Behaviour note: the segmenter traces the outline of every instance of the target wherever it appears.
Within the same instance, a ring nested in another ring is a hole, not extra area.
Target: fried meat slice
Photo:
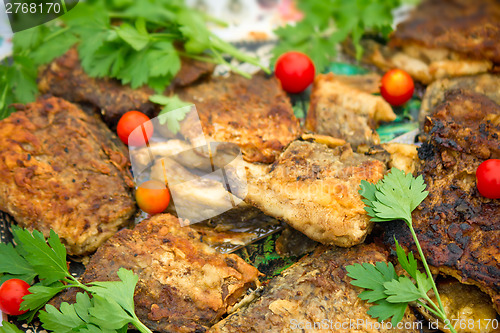
[[[500,3],[496,0],[443,0],[439,1],[425,0],[415,9],[408,19],[398,25],[390,41],[391,46],[403,47],[408,46],[422,46],[431,50],[443,49],[452,51],[467,58],[479,60],[488,60],[495,64],[500,64],[500,18]]]
[[[396,117],[390,105],[379,96],[375,96],[356,88],[330,73],[325,75],[321,74],[316,77],[311,96],[311,101],[306,121],[306,129],[315,133],[326,135],[345,140],[356,147],[361,144],[376,144],[380,143],[379,137],[375,130],[378,124],[383,121],[393,121]]]
[[[155,105],[149,101],[149,96],[155,93],[152,89],[145,87],[133,89],[128,85],[123,85],[117,80],[106,78],[95,78],[88,76],[81,66],[77,50],[73,48],[62,56],[57,58],[44,69],[40,76],[38,87],[41,92],[61,97],[72,102],[89,104],[99,109],[105,121],[111,128],[115,128],[118,121],[123,114],[129,111],[136,110],[143,112],[151,118],[156,115]],[[182,59],[181,69],[172,82],[172,87],[183,87],[210,75],[214,68],[213,64],[203,63],[197,61]]]
[[[229,142],[236,144],[241,148],[244,160],[252,162],[272,163],[284,148],[292,141],[300,135],[300,125],[294,114],[288,98],[281,88],[279,81],[273,77],[268,78],[260,72],[249,79],[234,74],[227,78],[214,78],[208,82],[186,88],[177,92],[182,100],[194,103],[197,109],[197,113],[190,113],[181,123],[180,133],[196,147],[204,145],[204,142],[199,142],[200,134],[192,129],[198,129],[198,119],[200,120],[205,137],[208,141]]]
[[[388,252],[381,247],[374,244],[366,245],[362,244],[348,249],[320,247],[311,255],[303,258],[291,267],[284,271],[282,275],[272,280],[265,288],[262,296],[248,305],[231,314],[208,331],[212,333],[235,332],[289,332],[315,330],[323,332],[418,332],[416,320],[408,309],[401,324],[405,329],[390,328],[377,326],[377,321],[367,314],[370,304],[358,298],[361,289],[350,284],[351,278],[347,276],[345,267],[357,263],[373,263],[388,260]]]
[[[500,200],[489,199],[481,196],[477,190],[475,174],[478,166],[487,159],[500,157],[500,106],[483,95],[457,90],[447,94],[444,102],[437,107],[432,116],[428,117],[424,128],[430,138],[419,151],[419,157],[424,161],[416,172],[423,175],[429,195],[415,211],[413,215],[413,224],[428,262],[442,273],[453,276],[464,283],[477,285],[481,290],[490,296],[496,309],[500,311]],[[393,235],[416,253],[411,236],[406,226],[400,223],[394,223],[387,233],[388,242],[393,239]]]
[[[130,165],[125,147],[97,116],[90,116],[73,104],[58,98],[47,98],[24,106],[18,105],[19,110],[0,122],[0,209],[12,215],[18,224],[26,228],[40,230],[47,238],[51,228],[59,235],[70,255],[83,255],[94,251],[107,239],[128,222],[135,212],[135,203],[133,197],[133,183],[129,170]]]
[[[436,107],[445,101],[446,94],[453,90],[460,90],[484,95],[496,103],[500,105],[500,76],[491,74],[482,74],[480,75],[468,76],[449,79],[449,78],[437,80],[427,87],[422,102],[419,119],[422,129],[427,116],[431,115]]]
[[[384,163],[365,155],[354,153],[348,144],[331,149],[323,144],[298,141],[294,141],[271,166],[248,165],[246,179],[247,196],[243,199],[260,209],[266,214],[283,220],[312,239],[322,243],[346,247],[361,243],[371,229],[372,224],[364,209],[364,205],[358,192],[360,181],[365,180],[375,183],[383,177],[386,168]]]
[[[258,282],[259,271],[234,254],[225,255],[219,253],[200,241],[201,235],[189,227],[181,227],[178,218],[168,214],[159,214],[141,222],[133,230],[123,229],[107,241],[92,257],[81,278],[82,282],[118,280],[117,272],[120,267],[133,271],[139,278],[134,297],[135,311],[139,319],[154,332],[204,332],[222,316],[239,298],[250,287]],[[74,302],[76,290],[70,290],[57,297],[51,302],[57,306],[62,302]]]

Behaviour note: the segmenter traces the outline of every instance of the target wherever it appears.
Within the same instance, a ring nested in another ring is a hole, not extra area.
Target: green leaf
[[[433,284],[433,280],[431,278],[427,277],[427,275],[418,271],[416,273],[416,280],[418,288],[421,294],[424,295],[431,289],[432,289]]]
[[[384,283],[385,293],[390,296],[386,300],[391,303],[411,302],[415,301],[424,296],[421,292],[409,278],[405,276],[402,276],[397,279],[390,281]]]
[[[412,252],[409,252],[407,256],[404,250],[399,244],[397,240],[395,240],[397,256],[399,262],[402,267],[412,278],[416,279],[417,277],[417,261],[416,261]]]
[[[2,322],[2,326],[0,326],[0,333],[24,333],[24,332],[17,328],[18,327],[11,323],[10,323],[7,321],[3,320]]]
[[[378,300],[386,298],[384,283],[398,278],[392,263],[378,262],[375,265],[367,263],[350,265],[346,267],[348,273],[347,275],[353,279],[350,283],[355,286],[362,287],[360,288],[370,289],[362,292],[359,296],[360,298],[369,302],[374,302]]]
[[[94,295],[93,298],[94,306],[88,310],[91,316],[90,321],[94,324],[100,327],[107,329],[118,329],[131,322],[133,319],[130,314],[125,311],[112,297],[107,299],[102,296],[98,295]]]
[[[12,244],[0,243],[0,273],[4,274],[6,273],[16,275],[30,284],[37,274],[32,267],[16,250]]]
[[[133,48],[138,52],[146,47],[150,40],[149,34],[145,30],[144,28],[140,29],[143,31],[140,31],[130,25],[126,23],[122,23],[116,30],[118,36],[126,42]],[[144,27],[144,19],[140,20],[135,24],[140,27]]]
[[[66,52],[74,45],[80,40],[77,37],[70,33],[63,33],[65,28],[60,28],[55,30],[49,35],[44,38],[42,42],[44,47],[39,47],[34,50],[29,54],[31,58],[35,63],[37,65],[45,64],[60,56]]]
[[[75,331],[74,328],[83,327],[87,325],[78,315],[75,310],[75,307],[72,303],[71,305],[65,302],[63,302],[58,310],[53,306],[49,304],[45,306],[45,311],[40,311],[39,318],[42,323],[42,325],[45,329],[60,333],[71,333]]]
[[[121,281],[92,282],[89,290],[96,295],[103,297],[105,299],[112,299],[120,306],[131,314],[134,314],[134,303],[133,298],[136,285],[138,281],[138,276],[131,271],[120,267],[117,274]],[[120,327],[124,325],[123,323]]]
[[[380,300],[376,302],[376,305],[371,306],[367,313],[369,315],[373,318],[378,319],[379,322],[387,319],[392,317],[391,324],[392,322],[393,327],[396,327],[398,323],[402,320],[408,304],[406,303],[390,303],[385,300]]]
[[[29,290],[32,293],[23,297],[23,301],[20,307],[21,310],[37,310],[44,306],[48,301],[61,291],[65,289],[65,286],[60,282],[56,282],[49,286],[45,286],[40,284],[36,284],[30,287]]]
[[[17,245],[17,249],[21,254],[31,265],[45,285],[49,285],[71,275],[68,271],[66,259],[66,250],[60,241],[58,236],[52,229],[48,240],[49,246],[46,242],[42,233],[35,230],[31,233],[26,230],[13,225],[13,231],[14,239]]]
[[[200,13],[190,9],[183,9],[177,14],[176,19],[180,27],[179,29],[187,40],[184,45],[185,50],[194,54],[201,53],[210,48],[210,33],[206,28],[206,24],[201,14]]]
[[[161,105],[165,106],[160,112],[158,116],[159,123],[162,125],[167,124],[168,129],[174,134],[178,133],[180,129],[180,123],[185,117],[192,109],[191,104],[183,101],[176,95],[170,97],[162,95],[154,95],[149,98],[151,102]]]

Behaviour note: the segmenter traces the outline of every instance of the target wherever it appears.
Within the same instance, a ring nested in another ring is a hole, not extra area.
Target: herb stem
[[[134,313],[133,317],[134,317],[133,323],[136,328],[142,333],[152,333],[152,331],[140,321]]]
[[[447,319],[446,314],[435,283],[429,267],[426,260],[421,247],[414,229],[410,219],[410,223],[407,223],[416,245],[419,254],[422,262],[426,271],[427,275],[431,281],[432,285],[432,288],[435,294],[436,298],[438,302],[440,311],[443,315],[442,319],[445,320]],[[449,325],[449,328],[451,332],[456,333],[455,329]],[[429,301],[433,302],[427,296],[428,301]]]
[[[442,315],[440,311],[439,312],[435,310],[434,310],[423,302],[422,302],[419,300],[417,300],[417,303],[424,307],[426,309],[437,317],[443,319]]]

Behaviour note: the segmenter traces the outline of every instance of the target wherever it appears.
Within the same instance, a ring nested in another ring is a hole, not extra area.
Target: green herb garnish
[[[46,240],[41,232],[37,231],[30,232],[13,225],[12,229],[16,245],[0,243],[0,262],[14,263],[10,265],[0,265],[0,272],[2,279],[19,278],[29,283],[36,281],[28,290],[32,293],[25,296],[21,305],[21,310],[30,310],[17,319],[31,321],[38,311],[40,321],[45,329],[59,333],[86,332],[126,332],[128,324],[133,324],[141,333],[152,333],[138,318],[134,311],[134,302],[133,297],[138,278],[133,272],[120,268],[117,273],[120,281],[82,283],[72,276],[67,267],[66,254],[66,249],[55,232],[51,230],[50,237]],[[62,303],[59,310],[53,306],[45,304],[62,290],[73,287],[82,289],[87,293],[78,293],[74,304]],[[0,332],[17,332],[14,327],[3,321],[4,328],[0,327]],[[45,311],[40,310],[45,306]]]
[[[110,1],[91,0],[79,3],[75,8],[54,21],[15,33],[13,40],[14,56],[11,62],[4,60],[0,65],[0,119],[7,117],[12,110],[7,107],[12,103],[25,103],[33,101],[37,93],[36,78],[38,66],[48,63],[65,52],[74,45],[78,45],[78,51],[82,66],[86,73],[92,77],[108,77],[117,79],[133,88],[147,85],[159,93],[163,92],[180,69],[180,56],[208,62],[227,65],[234,71],[246,77],[250,76],[229,63],[224,57],[226,55],[241,61],[250,63],[270,72],[257,59],[242,52],[230,44],[220,39],[207,28],[207,22],[216,20],[197,10],[189,7],[181,0],[149,0],[145,1],[115,0]]]
[[[393,19],[392,10],[401,5],[402,0],[352,0],[348,1],[342,0],[304,0],[298,2],[298,7],[304,14],[304,19],[294,25],[289,25],[274,30],[275,34],[280,38],[280,42],[273,51],[275,59],[285,52],[294,50],[307,54],[314,62],[318,72],[324,71],[328,65],[336,59],[338,44],[350,36],[355,47],[358,60],[361,56],[363,51],[360,42],[362,36],[367,32],[381,33],[385,38],[392,29]]]
[[[421,175],[416,178],[398,169],[394,168],[381,180],[376,185],[362,180],[359,193],[364,197],[365,209],[373,222],[384,222],[396,220],[403,220],[409,228],[415,242],[420,257],[424,266],[426,275],[417,269],[417,262],[411,252],[407,255],[396,239],[396,250],[399,263],[409,276],[397,275],[392,263],[379,262],[374,265],[368,263],[351,265],[346,267],[348,274],[352,279],[351,284],[366,289],[358,297],[374,304],[367,313],[380,321],[392,317],[391,323],[395,326],[402,320],[405,311],[409,302],[415,302],[422,306],[445,323],[449,323],[436,286],[412,224],[411,213],[427,196],[426,186]],[[432,288],[438,303],[432,301],[427,294]],[[456,332],[454,328],[450,327],[451,332]]]
[[[166,124],[169,131],[176,135],[180,131],[180,123],[191,110],[192,103],[184,102],[176,95],[170,97],[162,95],[153,95],[148,99],[152,102],[163,106],[162,110],[158,113],[158,120],[161,125]]]

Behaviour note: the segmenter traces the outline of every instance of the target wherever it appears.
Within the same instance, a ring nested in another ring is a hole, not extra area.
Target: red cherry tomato
[[[31,286],[24,281],[19,279],[9,279],[3,283],[0,287],[0,310],[5,313],[11,315],[19,315],[23,314],[27,312],[27,310],[21,311],[20,306],[23,301],[24,296],[31,293],[27,289]]]
[[[303,53],[291,51],[283,54],[277,59],[275,70],[275,76],[279,79],[284,90],[290,93],[298,93],[303,91],[314,81],[315,73],[315,68],[313,63],[309,57]]]
[[[154,130],[153,126],[148,116],[138,111],[129,111],[122,116],[119,121],[117,127],[117,133],[122,142],[131,146],[141,146],[145,144],[152,137]],[[130,135],[134,130],[144,124],[142,131],[136,132],[131,136]]]
[[[500,159],[490,159],[481,163],[477,169],[476,174],[476,180],[477,188],[480,194],[486,198],[495,199],[500,199]]]
[[[412,98],[414,90],[414,84],[413,80],[409,74],[402,70],[398,69],[393,69],[385,73],[381,80],[381,84],[380,91],[383,98],[390,104],[394,106],[398,106],[402,105]]]
[[[150,180],[145,182],[139,186],[136,192],[136,200],[139,207],[145,212],[149,214],[155,214],[163,212],[167,208],[170,201],[170,195],[168,190],[165,184],[159,181],[154,180]]]

